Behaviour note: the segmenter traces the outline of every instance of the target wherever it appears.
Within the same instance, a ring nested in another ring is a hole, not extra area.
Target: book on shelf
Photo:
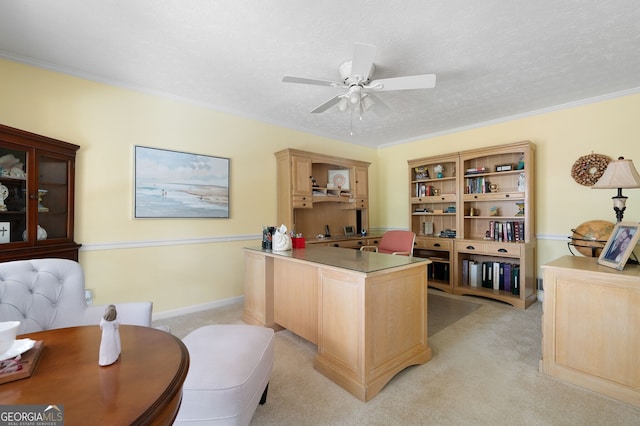
[[[473,174],[486,173],[490,170],[486,167],[478,167],[474,168],[468,168],[465,170],[465,174]]]
[[[519,229],[518,231],[519,241],[525,241],[525,232],[524,221],[518,221]]]
[[[505,242],[524,242],[524,221],[506,221],[504,222],[491,220],[489,223],[488,235],[490,240]]]
[[[489,183],[483,175],[482,177],[472,178],[466,178],[465,183],[465,193],[469,194],[486,193],[490,193],[489,187]]]

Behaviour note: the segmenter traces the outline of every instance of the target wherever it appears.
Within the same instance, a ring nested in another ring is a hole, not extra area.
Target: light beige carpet
[[[360,401],[315,370],[312,363],[317,347],[287,331],[277,332],[275,339],[275,361],[266,405],[258,406],[251,425],[563,425],[640,425],[640,410],[619,402],[550,378],[538,372],[541,350],[541,304],[537,303],[524,311],[493,301],[477,298],[453,296],[429,289],[429,343],[433,352],[433,359],[424,365],[409,367],[393,378],[377,396],[367,403]],[[209,323],[227,323],[240,322],[241,304],[157,322],[168,326],[181,338],[190,330]]]

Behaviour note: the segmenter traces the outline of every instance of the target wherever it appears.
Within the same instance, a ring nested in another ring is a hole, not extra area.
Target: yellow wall
[[[541,265],[560,256],[569,254],[567,244],[571,229],[586,221],[600,219],[615,222],[615,215],[611,198],[617,190],[597,190],[577,184],[571,176],[571,169],[575,161],[581,156],[592,153],[604,154],[612,158],[620,156],[634,160],[635,167],[640,168],[640,95],[637,94],[537,115],[406,144],[380,149],[378,153],[378,197],[379,201],[378,220],[387,227],[408,227],[409,220],[407,160],[487,146],[526,140],[532,141],[536,146],[536,232],[538,236],[537,263]],[[640,222],[640,189],[624,189],[623,194],[629,197],[624,221]]]
[[[538,264],[567,253],[566,242],[571,228],[590,219],[615,220],[610,199],[614,190],[592,190],[574,183],[569,171],[576,158],[592,152],[635,159],[640,167],[639,121],[640,95],[629,96],[424,140],[375,150],[290,130],[219,112],[179,100],[119,88],[0,59],[0,123],[81,145],[77,158],[76,191],[76,241],[84,245],[79,258],[97,303],[153,299],[155,312],[169,311],[242,295],[243,270],[242,247],[257,244],[262,225],[276,223],[276,173],[273,152],[289,147],[372,162],[370,173],[370,217],[372,228],[406,228],[408,224],[407,159],[521,140],[532,140],[537,146],[537,232],[539,236]],[[231,219],[132,219],[133,151],[134,144],[231,158]],[[640,220],[640,189],[624,190],[629,197],[627,220]]]
[[[96,303],[144,300],[153,300],[155,313],[243,295],[243,262],[242,247],[259,245],[263,225],[276,225],[276,170],[274,152],[290,147],[372,162],[377,158],[375,150],[289,130],[218,112],[186,102],[141,93],[6,61],[0,60],[0,123],[81,145],[77,156],[75,240],[83,245],[79,259],[85,271],[87,286],[94,290]],[[141,145],[231,158],[230,195],[230,219],[133,219],[133,145]]]

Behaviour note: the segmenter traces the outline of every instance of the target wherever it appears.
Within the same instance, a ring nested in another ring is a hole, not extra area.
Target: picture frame
[[[134,218],[229,218],[229,195],[230,158],[221,157],[155,148],[135,145],[134,150]]]
[[[497,165],[495,166],[495,170],[496,172],[511,171],[513,170],[513,165],[511,164],[503,164],[501,165]]]
[[[343,169],[339,170],[328,170],[328,183],[333,183],[334,187],[339,189],[346,190],[350,189],[350,178],[348,169]]]
[[[626,263],[629,257],[633,251],[640,237],[640,224],[628,222],[618,222],[614,228],[597,261],[598,264],[619,270],[623,270]]]
[[[12,241],[10,239],[11,235],[11,222],[0,222],[0,243],[8,243]]]
[[[349,225],[350,226],[344,226],[344,235],[348,237],[356,235],[355,234],[355,229],[353,226]]]

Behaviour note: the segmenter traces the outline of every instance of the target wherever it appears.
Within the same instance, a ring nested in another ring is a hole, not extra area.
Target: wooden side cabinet
[[[74,242],[74,200],[75,158],[79,146],[6,126],[0,124],[0,192],[3,199],[0,205],[0,262],[6,261],[50,257],[77,260],[80,245]]]
[[[640,268],[636,265],[628,265],[621,271],[598,265],[595,258],[565,256],[543,266],[544,274],[543,331],[541,372],[640,408],[640,364],[638,360],[640,348]]]

